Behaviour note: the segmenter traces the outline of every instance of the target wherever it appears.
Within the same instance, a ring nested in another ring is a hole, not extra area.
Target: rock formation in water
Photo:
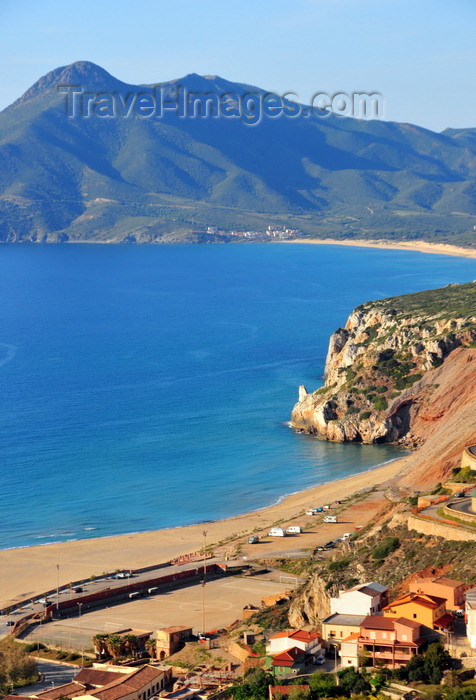
[[[303,386],[299,387],[299,399],[292,412],[291,421],[295,428],[334,441],[354,441],[367,443],[396,442],[415,448],[425,440],[428,423],[440,420],[456,401],[474,398],[476,380],[472,349],[476,342],[476,282],[364,303],[351,313],[344,328],[340,328],[331,336],[325,367],[324,386],[309,394]],[[467,363],[466,371],[450,372],[454,361]],[[461,374],[465,374],[465,385],[458,388],[458,394],[450,398]],[[455,350],[467,348],[464,358]]]

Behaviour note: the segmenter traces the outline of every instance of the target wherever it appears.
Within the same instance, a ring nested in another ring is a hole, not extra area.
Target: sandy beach
[[[227,538],[243,536],[257,529],[267,531],[271,525],[279,521],[287,523],[300,516],[309,508],[331,503],[362,490],[391,481],[406,464],[407,456],[366,472],[312,488],[289,496],[279,503],[270,507],[224,520],[178,528],[102,538],[76,541],[0,551],[0,566],[2,573],[0,596],[0,608],[55,588],[57,584],[57,565],[59,565],[59,585],[121,569],[136,569],[167,561],[175,556],[199,550],[204,544],[203,530],[207,530],[207,545],[217,553],[224,553],[229,544],[217,551],[216,543]],[[290,546],[296,547],[296,541],[290,537]]]
[[[476,250],[442,243],[429,243],[422,241],[416,241],[390,242],[386,240],[340,239],[322,238],[324,239],[300,239],[280,241],[275,241],[281,243],[304,244],[327,245],[334,245],[360,247],[366,247],[393,250],[404,250],[416,252],[448,255],[460,257],[472,258],[476,258]]]

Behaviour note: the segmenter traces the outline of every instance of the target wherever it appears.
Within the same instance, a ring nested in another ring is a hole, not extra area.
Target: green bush
[[[384,410],[388,408],[388,404],[386,398],[382,396],[378,396],[371,400],[375,408],[375,410],[380,411]]]
[[[330,563],[329,566],[329,570],[332,571],[340,571],[344,569],[349,565],[352,560],[352,556],[348,556]]]
[[[390,553],[396,550],[400,545],[400,540],[396,537],[387,537],[384,543],[375,549],[374,549],[372,553],[372,557],[377,560],[382,560],[386,558]]]
[[[372,412],[370,411],[362,411],[359,416],[360,420],[365,420],[369,418],[372,414]]]

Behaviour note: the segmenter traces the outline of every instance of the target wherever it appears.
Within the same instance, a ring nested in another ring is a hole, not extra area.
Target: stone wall
[[[476,530],[474,533],[462,528],[460,529],[445,523],[419,517],[415,515],[411,515],[408,519],[408,528],[414,530],[423,534],[441,537],[447,540],[464,541],[476,541]]]

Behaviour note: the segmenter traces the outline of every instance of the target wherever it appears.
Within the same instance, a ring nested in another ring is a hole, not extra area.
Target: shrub
[[[329,570],[332,571],[340,571],[347,567],[350,563],[352,561],[352,557],[348,556],[330,563],[329,566]]]
[[[388,404],[386,398],[382,396],[378,396],[373,399],[372,402],[374,406],[377,411],[381,411],[386,409],[388,408]]]
[[[360,413],[359,418],[360,420],[364,420],[368,419],[372,415],[371,411],[364,411]]]
[[[400,540],[396,537],[387,537],[384,543],[375,549],[374,549],[372,553],[372,557],[377,560],[382,560],[386,558],[390,553],[396,550],[400,545]]]

